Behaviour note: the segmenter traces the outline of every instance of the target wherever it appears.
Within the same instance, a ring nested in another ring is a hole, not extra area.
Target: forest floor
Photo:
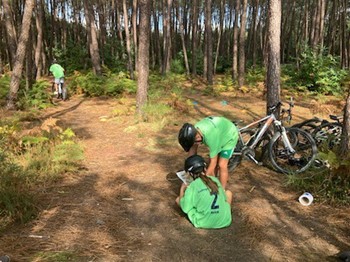
[[[134,98],[119,99],[72,97],[67,102],[57,101],[57,105],[44,111],[41,119],[54,118],[59,120],[60,125],[73,128],[85,152],[84,168],[77,174],[66,173],[58,183],[39,190],[37,196],[40,200],[41,211],[36,219],[24,225],[17,225],[7,229],[5,234],[0,235],[0,255],[7,253],[13,261],[223,261],[337,261],[333,258],[339,251],[350,250],[350,208],[338,208],[329,206],[316,200],[308,207],[303,206],[296,200],[304,192],[295,192],[285,186],[283,175],[245,160],[230,176],[228,187],[234,194],[232,206],[233,221],[230,227],[217,230],[203,230],[194,228],[174,202],[181,184],[173,172],[182,169],[186,155],[177,143],[177,132],[184,122],[197,120],[207,115],[223,115],[248,122],[264,114],[266,103],[263,99],[261,90],[256,94],[223,94],[219,96],[209,96],[197,89],[185,95],[196,104],[189,114],[174,117],[173,122],[160,132],[156,125],[149,123],[137,123],[132,112],[117,116],[116,112],[126,112],[136,103]],[[310,99],[297,101],[293,113],[295,123],[315,115],[325,117],[330,113],[339,113],[342,106],[333,100],[321,105]],[[206,156],[207,152],[202,145],[201,152]]]

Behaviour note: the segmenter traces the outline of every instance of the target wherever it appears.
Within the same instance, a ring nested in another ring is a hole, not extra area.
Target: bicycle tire
[[[246,129],[240,133],[244,141],[244,144],[241,138],[240,136],[238,140],[238,141],[234,150],[234,153],[241,153],[245,143],[247,143],[254,134],[256,132],[252,129]],[[242,159],[242,155],[232,155],[228,163],[228,172],[230,173],[241,163]]]
[[[67,100],[68,96],[67,90],[65,86],[64,87],[62,83],[62,100],[65,101]]]
[[[269,145],[269,158],[274,169],[279,172],[290,175],[295,174],[301,173],[305,171],[312,166],[315,160],[317,153],[317,147],[315,142],[311,135],[307,132],[299,128],[286,128],[286,132],[292,146],[296,153],[291,153],[284,145],[281,132],[276,132]]]
[[[272,136],[272,132],[268,130],[267,130],[259,141],[254,148],[255,159],[259,162],[266,165],[267,164],[268,154],[269,144],[271,140]],[[252,140],[248,142],[248,146],[250,146],[253,142],[255,140],[251,139]]]
[[[336,146],[340,145],[343,126],[341,123],[335,122],[329,122],[321,125],[317,128],[316,128],[312,134],[317,146],[319,146],[323,145],[330,149]]]
[[[295,124],[291,127],[299,128],[311,134],[313,133],[315,129],[326,121],[316,117],[315,118],[309,119],[304,121],[300,123]]]

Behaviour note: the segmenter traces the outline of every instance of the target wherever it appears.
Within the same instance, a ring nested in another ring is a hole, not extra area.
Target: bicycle
[[[67,100],[68,96],[67,88],[66,87],[64,84],[64,81],[62,77],[59,81],[58,86],[57,99],[62,99],[63,101]],[[55,92],[55,87],[54,89],[55,84],[53,81],[52,87],[52,91]]]
[[[295,174],[303,172],[309,168],[313,163],[317,154],[317,146],[311,135],[302,129],[293,127],[289,128],[285,128],[282,123],[276,118],[275,114],[280,108],[282,104],[280,101],[277,105],[270,107],[266,116],[239,129],[239,139],[233,154],[229,161],[228,168],[231,173],[241,162],[244,157],[261,166],[266,159],[266,153],[271,164],[276,171],[287,174]],[[274,127],[272,132],[270,128],[272,126]],[[258,125],[256,129],[251,128]]]
[[[334,122],[327,122],[329,121],[324,122],[314,129],[314,130],[311,134],[315,140],[316,144],[319,146],[326,143],[327,148],[332,148],[341,144],[341,137],[343,129],[343,124],[342,122],[343,116],[329,115],[330,119],[334,120],[332,121]]]

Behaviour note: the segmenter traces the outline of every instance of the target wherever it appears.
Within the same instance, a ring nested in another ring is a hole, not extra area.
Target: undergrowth
[[[37,192],[39,188],[55,181],[64,173],[77,171],[83,158],[83,150],[76,140],[74,132],[70,129],[63,129],[56,123],[56,119],[49,118],[38,125],[25,130],[19,116],[0,121],[0,168],[1,172],[0,177],[0,230],[2,230],[9,224],[15,222],[25,222],[32,218],[36,215],[38,203],[36,201]],[[28,124],[28,118],[24,118]]]
[[[319,153],[318,158],[325,164],[319,168],[315,167],[303,174],[292,176],[288,176],[287,184],[296,190],[305,191],[312,193],[316,200],[316,201],[333,205],[341,205],[350,206],[350,153],[347,156],[339,157],[335,148],[331,150],[322,148],[322,152]]]

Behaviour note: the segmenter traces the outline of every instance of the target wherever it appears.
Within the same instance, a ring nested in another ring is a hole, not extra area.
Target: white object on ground
[[[303,193],[299,198],[299,202],[304,206],[308,206],[312,204],[311,203],[313,202],[313,197],[311,193],[307,192]]]

